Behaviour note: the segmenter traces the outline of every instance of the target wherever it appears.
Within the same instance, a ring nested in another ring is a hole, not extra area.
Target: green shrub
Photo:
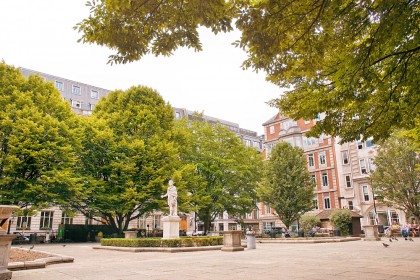
[[[312,228],[316,226],[316,225],[320,223],[320,219],[314,215],[306,214],[300,217],[300,228],[305,232],[303,233],[307,233],[311,232]]]
[[[103,238],[101,241],[101,245],[104,246],[131,247],[189,247],[210,246],[223,245],[223,237],[219,236],[214,237],[185,237],[174,239],[150,238]]]
[[[349,225],[351,224],[352,218],[352,213],[350,210],[342,209],[340,210],[334,210],[330,216],[329,218],[331,223],[335,228],[339,228],[340,229],[343,236],[347,236],[349,233]]]

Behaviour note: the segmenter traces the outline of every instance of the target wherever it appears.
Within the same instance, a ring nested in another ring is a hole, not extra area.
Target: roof
[[[329,219],[330,216],[334,210],[324,210],[322,211],[316,215],[320,220],[324,220]],[[352,211],[351,210],[352,216],[352,218],[361,218],[364,217],[360,215]]]
[[[264,126],[272,123],[280,119],[280,113],[277,113],[277,114],[262,124]]]

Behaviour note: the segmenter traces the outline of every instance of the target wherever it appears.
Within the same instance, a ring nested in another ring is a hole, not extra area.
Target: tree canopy
[[[82,35],[81,41],[107,46],[117,51],[109,57],[111,62],[122,63],[138,60],[146,54],[169,55],[179,47],[190,47],[198,51],[202,49],[197,29],[201,26],[210,27],[215,33],[231,31],[233,21],[242,34],[235,44],[245,50],[249,56],[242,66],[246,68],[266,71],[268,80],[280,86],[291,88],[284,96],[272,102],[285,114],[295,119],[315,119],[319,113],[325,113],[325,118],[319,121],[312,130],[314,135],[324,133],[341,137],[343,142],[358,139],[361,135],[365,138],[372,137],[376,140],[387,138],[395,128],[412,129],[420,117],[420,108],[418,95],[420,22],[419,2],[414,0],[363,1],[307,0],[290,1],[286,0],[236,0],[180,1],[176,0],[154,1],[126,0],[99,0],[87,3],[91,8],[91,15],[75,27]]]
[[[415,152],[413,142],[399,135],[394,135],[378,147],[377,155],[374,160],[375,169],[370,176],[376,197],[386,204],[391,205],[406,212],[409,216],[412,215],[420,219],[420,171],[417,167],[420,163],[419,154]]]
[[[274,209],[279,217],[286,226],[288,228],[306,212],[313,209],[313,187],[314,183],[311,178],[310,174],[306,168],[307,163],[303,155],[303,151],[297,147],[293,147],[288,143],[284,142],[280,142],[273,149],[269,159],[266,163],[265,169],[264,180],[258,190],[259,199],[270,207]]]
[[[72,112],[69,103],[63,100],[59,92],[52,83],[45,82],[40,76],[32,76],[27,79],[23,77],[18,69],[7,65],[3,61],[0,65],[0,203],[18,205],[22,207],[46,207],[50,205],[68,205],[68,201],[80,194],[78,182],[74,169],[81,146],[77,126],[78,121],[76,115]]]
[[[165,103],[161,96],[155,91],[147,87],[137,86],[124,91],[119,90],[110,92],[108,96],[99,101],[91,117],[85,119],[83,123],[83,146],[84,150],[81,155],[82,163],[80,170],[83,180],[84,195],[73,206],[87,216],[98,217],[104,222],[121,232],[127,229],[129,222],[164,205],[160,196],[164,193],[163,188],[177,169],[178,159],[178,153],[174,143],[171,139],[173,120],[173,111],[171,106]]]
[[[195,171],[187,185],[187,189],[189,193],[189,209],[195,212],[198,217],[204,224],[205,233],[209,230],[212,221],[225,211],[239,221],[246,214],[251,212],[256,206],[256,188],[261,179],[262,157],[257,150],[251,147],[246,147],[239,137],[222,125],[209,123],[197,116],[197,120],[189,120],[185,118],[177,122],[178,142],[183,147],[180,154],[183,162],[195,166]]]

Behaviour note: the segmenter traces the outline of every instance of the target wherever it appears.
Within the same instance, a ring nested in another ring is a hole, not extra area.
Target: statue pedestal
[[[0,280],[7,280],[12,278],[12,272],[7,269],[7,268],[9,261],[9,254],[11,245],[11,241],[18,235],[12,234],[7,234],[9,235],[1,234],[0,235]]]
[[[182,219],[178,216],[166,216],[162,218],[163,228],[163,239],[172,239],[179,238],[179,223],[181,220]]]
[[[244,251],[244,249],[241,244],[241,237],[242,231],[240,230],[233,230],[231,231],[224,231],[223,247],[220,249],[223,251],[233,252],[234,251]]]
[[[378,225],[367,225],[363,226],[365,234],[364,242],[365,241],[380,241],[381,239],[379,236],[378,229]]]

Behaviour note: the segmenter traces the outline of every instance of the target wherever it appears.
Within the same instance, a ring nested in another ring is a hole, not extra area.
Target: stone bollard
[[[256,239],[255,234],[249,234],[245,235],[247,236],[247,249],[256,249]]]

